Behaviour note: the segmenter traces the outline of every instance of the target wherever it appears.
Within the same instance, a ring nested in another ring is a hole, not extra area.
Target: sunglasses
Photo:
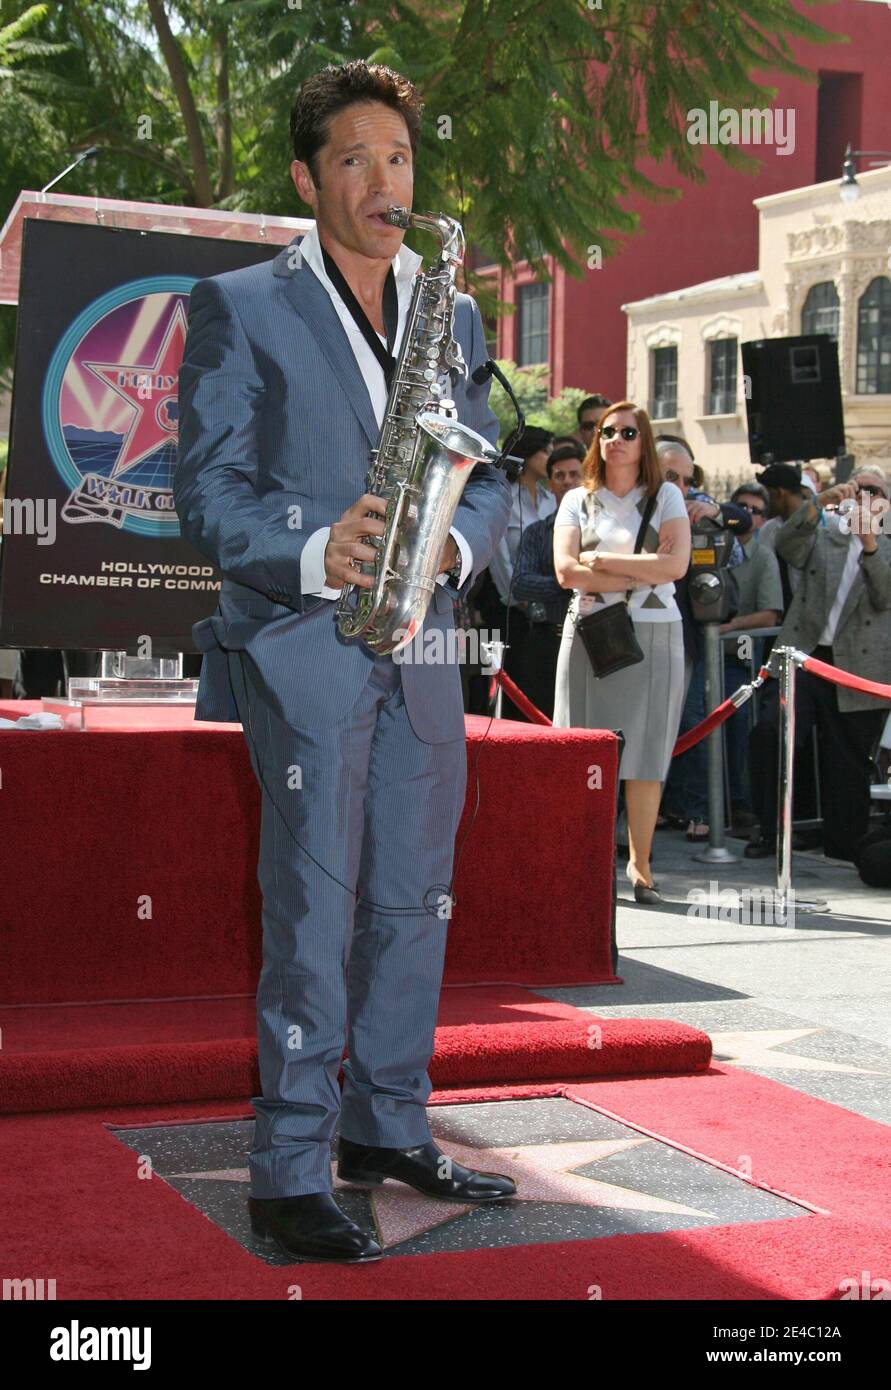
[[[624,441],[630,442],[637,438],[639,434],[638,428],[634,427],[623,427],[619,430],[615,425],[608,425],[601,428],[600,433],[602,438],[609,440],[613,438],[618,432]]]
[[[695,479],[693,476],[679,475],[675,470],[667,469],[665,473],[666,480],[676,484],[681,483],[688,487],[694,485]]]
[[[765,508],[743,503],[740,502],[738,505],[751,514],[757,516],[764,516],[767,514]]]
[[[592,420],[590,421],[582,421],[579,426],[579,429],[583,431],[595,430],[597,426],[597,421]]]

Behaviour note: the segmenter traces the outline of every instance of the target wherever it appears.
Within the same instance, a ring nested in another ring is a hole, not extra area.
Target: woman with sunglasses
[[[674,582],[686,573],[690,558],[690,526],[680,489],[663,481],[648,415],[631,402],[618,402],[603,415],[583,464],[584,485],[565,494],[555,519],[553,556],[560,585],[574,590],[563,631],[557,669],[554,726],[621,729],[626,737],[618,775],[624,783],[629,845],[628,875],[637,902],[661,902],[650,868],[651,847],[661,796],[679,726],[684,690],[684,649],[680,611],[674,597]],[[629,611],[645,660],[602,678],[595,677],[582,641],[575,629],[575,618],[623,601],[630,588]],[[632,553],[649,499],[655,502],[638,554]]]

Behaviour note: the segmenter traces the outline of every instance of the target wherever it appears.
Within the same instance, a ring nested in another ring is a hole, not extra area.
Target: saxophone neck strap
[[[397,333],[399,308],[395,276],[392,265],[389,265],[383,293],[383,314],[387,340],[387,349],[382,344],[379,337],[336,262],[323,245],[322,254],[326,272],[383,369],[386,385],[389,390],[396,364],[393,349]]]

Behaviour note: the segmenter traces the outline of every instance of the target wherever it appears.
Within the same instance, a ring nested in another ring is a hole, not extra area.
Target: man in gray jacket
[[[887,683],[891,674],[891,543],[886,486],[877,474],[872,488],[864,478],[809,497],[786,521],[776,537],[776,552],[801,574],[801,580],[774,647],[789,646],[866,679]],[[824,853],[853,861],[869,824],[871,756],[891,701],[832,684],[800,669],[796,681],[796,748],[805,743],[815,722],[820,732],[819,760],[824,824]],[[760,816],[760,830],[744,853],[752,859],[774,853],[777,807],[778,689],[771,680],[750,744],[753,799]],[[820,511],[828,506],[852,506],[857,508],[836,528],[820,527]]]

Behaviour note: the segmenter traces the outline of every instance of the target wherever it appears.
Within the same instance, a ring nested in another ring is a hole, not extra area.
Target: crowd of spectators
[[[627,822],[628,875],[639,902],[660,899],[649,861],[655,830],[676,828],[692,841],[709,839],[706,743],[673,758],[675,740],[706,717],[703,624],[695,617],[690,597],[691,526],[706,523],[733,536],[728,568],[732,610],[720,625],[726,697],[753,678],[776,641],[874,682],[891,679],[891,485],[882,468],[866,464],[835,485],[825,464],[774,463],[738,486],[724,502],[711,495],[688,442],[680,436],[654,433],[645,409],[592,393],[577,408],[577,431],[564,437],[531,425],[514,449],[513,506],[508,526],[488,568],[456,609],[456,623],[504,642],[503,669],[533,705],[558,726],[621,728],[620,807]],[[871,795],[882,744],[891,744],[891,701],[824,681],[801,669],[796,680],[796,815],[820,815],[824,853],[855,863],[870,829]],[[736,710],[725,726],[727,809],[730,832],[750,836],[745,855],[758,859],[775,853],[779,708],[777,682],[769,679],[755,701]],[[66,676],[97,674],[100,653],[29,651],[2,653],[0,697],[31,698],[64,693]],[[582,616],[626,601],[643,659],[607,677],[596,677],[575,624]],[[462,663],[465,707],[474,714],[493,709],[493,684],[485,664]],[[501,717],[523,721],[527,715],[502,691]],[[198,676],[201,656],[185,656],[184,674]],[[793,843],[811,844],[803,830]]]
[[[516,481],[512,523],[480,591],[476,618],[508,640],[504,669],[535,706],[560,726],[622,728],[624,742],[620,767],[621,799],[627,821],[628,874],[640,902],[660,897],[649,863],[654,829],[677,828],[693,841],[709,838],[705,742],[673,759],[675,739],[705,718],[703,625],[693,615],[689,592],[690,526],[705,520],[734,537],[729,562],[731,611],[720,627],[726,697],[751,680],[777,642],[867,679],[888,683],[891,669],[891,484],[879,466],[857,467],[846,484],[832,485],[826,465],[778,463],[756,472],[724,502],[711,495],[687,440],[668,434],[655,435],[644,409],[592,394],[579,407],[577,435],[566,438],[531,429],[519,452],[526,466]],[[830,683],[800,670],[796,702],[796,815],[821,810],[819,833],[826,856],[856,862],[870,827],[871,796],[891,701]],[[730,832],[748,837],[747,858],[774,854],[779,713],[776,680],[768,680],[757,698],[728,719],[724,737]],[[574,623],[579,617],[626,598],[644,660],[604,678],[595,677]],[[632,553],[645,501],[657,499],[638,555]],[[502,716],[522,720],[527,716],[503,695]],[[478,689],[475,713],[490,708],[488,683]],[[793,841],[804,848],[812,843],[804,830]]]

